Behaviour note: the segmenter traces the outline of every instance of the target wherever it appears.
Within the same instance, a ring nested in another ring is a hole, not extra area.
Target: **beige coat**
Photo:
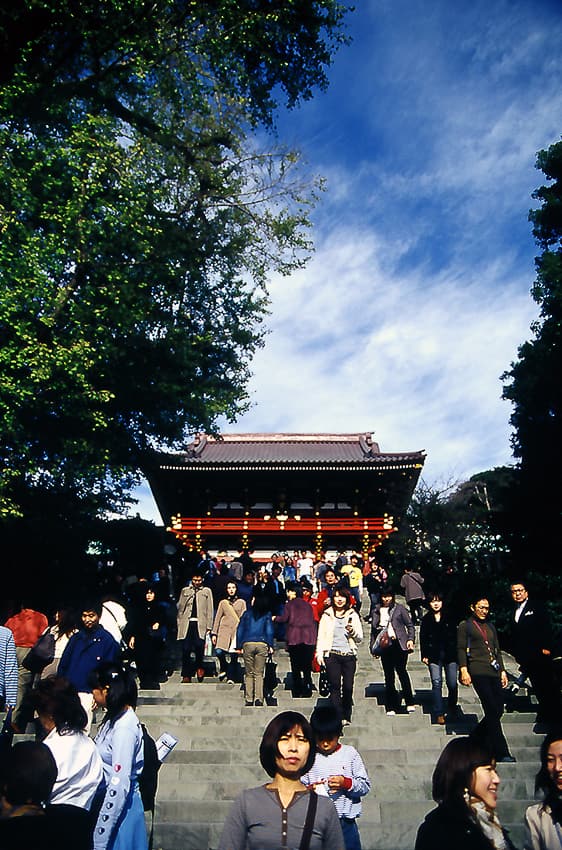
[[[560,844],[560,839],[556,825],[553,820],[551,810],[549,806],[542,803],[538,803],[527,808],[525,816],[525,831],[524,850],[541,850],[544,848],[557,848]]]
[[[201,639],[205,638],[206,633],[211,631],[214,611],[212,593],[208,587],[201,587],[197,595],[198,634]],[[186,637],[189,626],[189,621],[192,613],[195,591],[192,585],[182,588],[177,605],[177,639],[182,640]]]
[[[217,648],[228,652],[233,642],[236,638],[236,632],[240,618],[246,609],[246,602],[238,597],[233,604],[227,599],[220,600],[212,629],[212,634],[217,636],[216,645]]]

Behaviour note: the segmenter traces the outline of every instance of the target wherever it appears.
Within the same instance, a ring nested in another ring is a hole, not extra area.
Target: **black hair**
[[[77,612],[73,608],[65,606],[60,606],[54,612],[59,614],[58,622],[55,622],[54,627],[57,639],[63,635],[70,636],[79,625]]]
[[[456,738],[450,741],[442,751],[436,764],[432,778],[432,796],[437,803],[464,802],[464,791],[471,788],[474,772],[477,767],[496,763],[493,755],[487,747],[472,737],[467,736]]]
[[[547,767],[548,752],[550,745],[557,741],[562,741],[562,726],[558,726],[550,731],[545,737],[542,742],[540,750],[540,768],[536,776],[535,783],[535,791],[542,791],[544,796],[543,805],[548,805],[551,807],[553,819],[557,823],[562,824],[562,803],[557,789],[552,780]]]
[[[3,793],[7,801],[12,805],[16,806],[31,803],[39,806],[47,802],[50,796],[58,774],[56,762],[50,750],[45,744],[32,741],[23,741],[15,744],[4,757],[2,768],[2,779]]]
[[[274,777],[277,771],[276,759],[280,756],[278,745],[280,738],[296,727],[300,727],[305,738],[309,743],[309,752],[306,762],[299,775],[304,775],[312,768],[316,754],[314,733],[309,722],[302,714],[292,711],[285,711],[273,718],[265,729],[259,750],[260,763],[270,777]]]
[[[108,688],[106,699],[106,717],[104,722],[109,721],[111,726],[128,705],[135,710],[137,704],[138,690],[135,680],[131,673],[113,662],[104,662],[94,669],[88,677],[88,683],[92,689],[98,689]]]
[[[426,599],[428,603],[432,601],[438,600],[444,602],[444,596],[443,592],[437,589],[429,590],[426,596]]]
[[[250,610],[254,619],[256,620],[271,612],[271,600],[266,594],[258,594],[254,595],[252,604]]]
[[[391,586],[387,584],[382,587],[380,591],[380,596],[391,596],[395,601],[395,596],[396,596],[395,592]]]
[[[350,589],[344,586],[338,585],[334,591],[331,601],[333,608],[333,599],[336,594],[345,597],[346,601],[346,605],[345,610],[350,610],[352,606],[351,598],[351,594]]]
[[[489,592],[484,591],[480,588],[472,591],[469,595],[469,603],[471,608],[479,601],[485,599],[489,601],[490,597]]]
[[[43,714],[52,717],[58,733],[63,734],[82,731],[86,728],[88,721],[87,714],[81,703],[76,688],[64,677],[51,676],[40,680],[30,693],[30,703],[38,714]]]
[[[102,603],[99,598],[89,598],[85,599],[80,608],[80,613],[88,612],[93,611],[101,618],[103,608]]]
[[[233,584],[235,587],[235,592],[234,596],[238,596],[238,583],[234,577],[229,577],[224,586],[224,591],[223,598],[228,599],[233,598],[227,593],[227,589],[228,585]]]
[[[339,711],[332,705],[319,705],[313,711],[310,720],[311,726],[317,738],[327,738],[340,737],[342,733],[342,720]]]
[[[294,592],[298,598],[302,598],[303,585],[296,581],[290,581],[286,583],[285,588],[287,592],[290,591]]]

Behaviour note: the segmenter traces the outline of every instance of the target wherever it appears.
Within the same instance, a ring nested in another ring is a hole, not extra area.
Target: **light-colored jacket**
[[[527,808],[525,815],[525,831],[524,850],[553,850],[560,847],[560,836],[552,817],[550,807],[542,803],[538,803]]]
[[[332,647],[335,623],[335,616],[332,608],[328,608],[321,616],[319,624],[316,648],[316,657],[319,663],[322,664],[325,656],[330,652]],[[352,628],[352,632],[347,636],[350,652],[357,655],[357,644],[363,640],[363,630],[361,620],[354,609],[350,608],[346,613],[346,620],[350,621]]]
[[[212,634],[217,636],[216,647],[224,651],[228,652],[233,643],[235,644],[237,628],[241,617],[246,610],[246,602],[238,597],[232,604],[228,599],[220,600],[212,628]]]
[[[214,610],[211,590],[207,587],[202,587],[197,592],[197,607],[198,633],[200,638],[204,639],[207,632],[210,632],[212,627]],[[189,621],[192,615],[193,605],[195,594],[195,590],[192,585],[182,588],[177,605],[177,639],[182,640],[186,637],[189,626]]]

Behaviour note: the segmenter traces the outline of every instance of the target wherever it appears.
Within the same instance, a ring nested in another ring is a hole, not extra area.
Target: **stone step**
[[[310,699],[292,699],[290,688],[289,657],[281,646],[276,652],[279,682],[274,694],[274,705],[245,708],[240,685],[229,685],[209,676],[201,683],[182,684],[176,672],[160,691],[140,691],[139,713],[155,738],[162,731],[171,731],[180,741],[160,771],[155,828],[155,850],[216,850],[225,816],[238,792],[267,780],[258,760],[259,741],[267,722],[281,710],[292,709],[308,717],[316,704],[324,702],[315,690]],[[440,751],[454,734],[467,734],[483,716],[480,705],[472,688],[459,688],[460,717],[442,727],[431,723],[431,685],[427,669],[416,654],[409,659],[408,668],[418,704],[417,712],[389,717],[385,716],[382,665],[369,657],[367,640],[360,646],[353,723],[345,732],[343,740],[359,748],[374,787],[363,803],[363,815],[359,822],[363,850],[413,850],[417,830],[424,817],[435,805],[431,799],[431,776]],[[521,845],[524,809],[533,802],[534,777],[538,766],[538,749],[543,736],[533,733],[534,716],[532,701],[522,692],[508,703],[516,711],[504,713],[503,727],[517,763],[497,766],[501,777],[499,815],[505,827],[511,828],[514,843]],[[507,658],[509,670],[517,667]]]
[[[194,762],[194,751],[178,752],[176,748],[160,771],[160,783],[190,782],[194,780],[203,783],[234,781],[243,783],[245,787],[251,787],[265,781],[266,777],[262,768],[257,760],[246,762],[236,761],[236,773],[232,774],[231,761],[224,762],[222,774],[217,767],[217,762]],[[402,789],[409,783],[417,782],[430,784],[434,762],[402,762],[394,761],[389,766],[388,759],[388,751],[384,751],[383,758],[371,758],[367,755],[365,759],[375,790],[379,789],[396,780],[402,782]],[[519,761],[513,764],[498,765],[498,771],[502,780],[502,792],[507,783],[515,780],[525,782],[531,793],[534,787],[534,777],[537,767],[535,760],[531,762]],[[196,772],[191,766],[197,763]]]

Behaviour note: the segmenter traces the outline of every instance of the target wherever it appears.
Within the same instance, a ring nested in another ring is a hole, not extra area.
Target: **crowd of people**
[[[422,575],[408,568],[394,585],[382,566],[342,552],[331,562],[302,552],[290,557],[276,553],[267,564],[255,565],[244,558],[203,556],[175,595],[167,572],[127,582],[118,596],[83,600],[78,614],[61,605],[49,619],[24,602],[0,627],[0,699],[9,711],[14,732],[34,730],[48,752],[15,745],[0,767],[2,802],[0,840],[17,826],[2,827],[19,808],[22,792],[10,785],[16,751],[21,755],[23,776],[31,779],[29,764],[37,756],[46,776],[29,792],[27,806],[40,808],[54,827],[64,815],[76,836],[72,847],[99,850],[141,850],[147,844],[139,781],[143,768],[143,734],[135,712],[138,687],[157,690],[179,665],[181,685],[196,685],[212,674],[224,683],[241,683],[245,707],[262,707],[271,697],[263,674],[276,651],[288,651],[291,673],[288,684],[295,699],[313,696],[315,672],[324,680],[328,702],[317,706],[309,722],[299,712],[285,712],[266,730],[259,757],[272,782],[242,795],[227,820],[221,848],[274,847],[280,821],[287,834],[296,834],[311,817],[317,826],[307,838],[310,847],[361,848],[356,822],[371,784],[359,753],[339,740],[343,729],[352,722],[358,650],[368,623],[371,655],[380,659],[384,681],[384,705],[387,716],[415,712],[418,704],[406,666],[418,642],[421,661],[427,665],[432,687],[432,720],[439,725],[459,717],[458,684],[475,689],[484,715],[469,737],[452,740],[442,753],[433,777],[433,794],[438,806],[420,827],[415,850],[448,846],[438,837],[454,819],[461,848],[511,848],[510,840],[494,814],[499,784],[496,763],[514,761],[501,725],[506,693],[529,681],[538,701],[537,721],[547,728],[537,785],[545,800],[526,811],[527,850],[562,849],[562,751],[560,686],[554,662],[555,644],[545,607],[531,599],[524,581],[512,581],[511,648],[521,669],[510,687],[498,636],[490,617],[490,601],[480,591],[467,600],[467,616],[458,623],[442,590],[426,587]],[[336,805],[336,818],[322,800],[309,807],[310,787]],[[96,706],[104,717],[94,740],[88,736]],[[267,814],[256,828],[251,816],[255,806]],[[406,606],[397,601],[395,586],[404,591]]]

